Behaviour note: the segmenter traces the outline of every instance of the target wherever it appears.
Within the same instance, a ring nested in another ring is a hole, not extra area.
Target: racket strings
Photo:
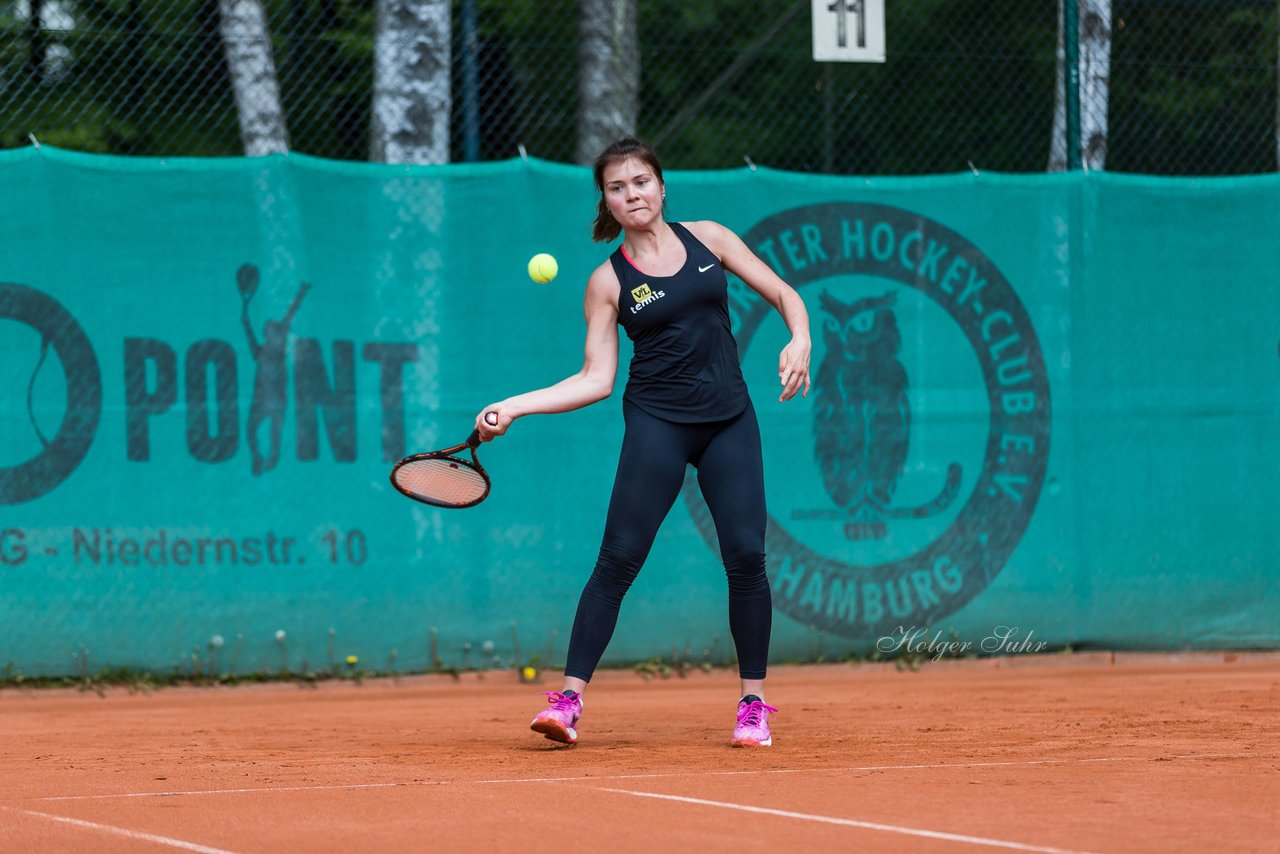
[[[409,462],[398,468],[395,474],[396,485],[406,491],[437,504],[461,506],[476,502],[487,493],[488,482],[485,476],[465,463],[447,458],[436,458]]]

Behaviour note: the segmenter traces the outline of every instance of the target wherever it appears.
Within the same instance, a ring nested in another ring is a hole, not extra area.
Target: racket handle
[[[473,430],[473,432],[467,441],[467,445],[473,449],[477,448],[480,443],[480,439],[478,430]],[[487,424],[491,426],[496,426],[498,422],[497,412],[489,411],[484,414],[484,419]]]

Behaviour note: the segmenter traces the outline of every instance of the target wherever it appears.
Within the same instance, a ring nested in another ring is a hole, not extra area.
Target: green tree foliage
[[[1229,4],[1187,0],[1152,3],[1118,0],[1114,6],[1113,44],[1112,135],[1107,165],[1110,170],[1162,174],[1210,174],[1275,172],[1276,168],[1277,4],[1269,1]]]
[[[64,53],[65,59],[39,67],[29,61],[29,41],[16,33],[31,30],[29,21],[18,20],[16,3],[0,21],[0,72],[5,82],[0,97],[3,106],[0,146],[26,145],[28,132],[53,145],[95,152],[146,154],[225,154],[236,138],[236,120],[217,37],[216,0],[176,0],[162,7],[139,0],[64,0],[60,7],[75,18],[72,30],[45,32],[46,46]],[[174,19],[186,22],[182,29],[173,29]]]
[[[577,130],[577,78],[578,0],[470,0],[476,10],[478,30],[477,60],[479,83],[478,107],[481,139],[481,159],[501,159],[517,156],[520,144],[537,157],[573,163]],[[461,158],[464,129],[460,114],[454,113],[455,150]],[[460,92],[460,55],[455,57],[455,94]],[[455,112],[464,109],[463,97],[454,97]],[[455,0],[455,21],[461,16],[462,2]]]
[[[235,105],[218,32],[218,0],[62,0],[76,21],[73,30],[46,33],[47,42],[67,50],[66,69],[56,74],[40,73],[29,62],[28,22],[19,17],[16,3],[0,19],[0,108],[0,147],[26,145],[29,131],[49,144],[88,151],[142,155],[233,156],[241,153]],[[286,108],[294,138],[306,141],[303,150],[322,156],[347,157],[364,144],[368,121],[368,93],[371,86],[372,12],[370,0],[266,0]]]
[[[721,0],[639,0],[642,88],[638,133],[658,144],[669,169],[737,168],[746,158],[772,168],[839,173],[888,174],[982,170],[1039,172],[1047,163],[1052,122],[1057,0],[893,0],[887,3],[888,60],[882,64],[812,62],[809,0],[774,0],[751,4]],[[236,113],[217,30],[217,0],[0,0],[0,148],[26,145],[29,131],[55,146],[132,155],[239,155]],[[1175,174],[1215,174],[1275,170],[1277,9],[1273,0],[1115,0],[1108,169]],[[453,153],[460,160],[467,149],[465,51],[474,52],[478,96],[472,106],[480,159],[515,157],[521,144],[535,156],[571,163],[577,131],[577,0],[455,0]],[[334,158],[361,159],[367,156],[375,0],[265,0],[292,143],[301,152]],[[27,10],[40,4],[68,9],[76,20],[73,29],[33,31]],[[478,36],[472,46],[462,43],[464,9],[474,9]]]

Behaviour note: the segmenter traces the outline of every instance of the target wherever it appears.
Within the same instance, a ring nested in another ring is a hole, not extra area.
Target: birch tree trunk
[[[1105,168],[1108,128],[1109,88],[1112,21],[1111,0],[1079,0],[1080,78],[1080,138],[1082,164],[1086,170],[1101,170]],[[1065,36],[1061,3],[1077,0],[1060,0],[1053,127],[1048,171],[1064,171],[1067,167]]]
[[[451,3],[447,0],[378,0],[374,58],[375,71],[372,112],[371,161],[410,164],[441,164],[449,162],[451,95]]]
[[[1050,151],[1047,169],[1050,173],[1066,171],[1068,163],[1066,110],[1067,92],[1065,22],[1064,3],[1075,0],[1059,0],[1055,72],[1055,91]]]
[[[1083,166],[1088,170],[1104,170],[1107,150],[1110,69],[1112,30],[1112,0],[1082,0],[1080,20],[1081,141]]]
[[[638,41],[636,0],[580,0],[581,19],[579,49],[580,70],[579,74],[580,118],[576,159],[583,164],[591,164],[600,151],[618,138],[633,134],[637,125],[640,66]]]
[[[221,39],[235,95],[245,155],[253,157],[288,150],[287,128],[264,11],[260,0],[220,0],[219,5]]]

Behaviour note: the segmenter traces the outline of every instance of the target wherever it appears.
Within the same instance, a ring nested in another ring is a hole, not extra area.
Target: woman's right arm
[[[582,370],[552,386],[517,395],[485,407],[476,417],[475,425],[483,441],[502,435],[515,419],[527,415],[565,412],[585,407],[609,396],[612,392],[618,364],[618,296],[620,286],[610,264],[606,262],[593,273],[588,283],[584,303],[587,329]],[[497,414],[497,425],[490,425],[483,417],[490,412]]]

